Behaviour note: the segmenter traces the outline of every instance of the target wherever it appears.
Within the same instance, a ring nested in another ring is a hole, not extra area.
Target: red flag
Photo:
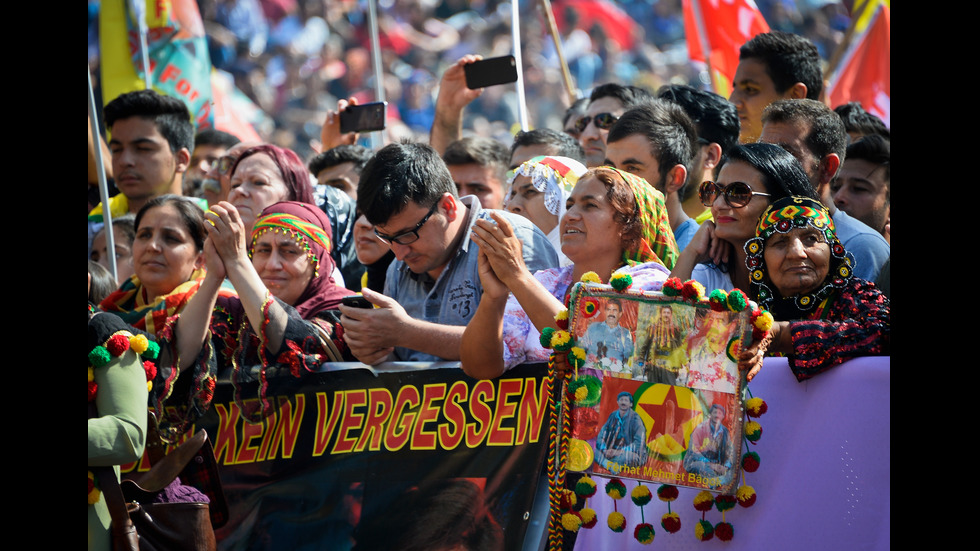
[[[730,94],[733,78],[738,65],[739,48],[757,34],[768,32],[770,28],[753,0],[735,0],[722,2],[718,0],[683,0],[684,21],[690,60],[709,64],[714,91],[727,98]],[[706,60],[705,51],[710,53]]]
[[[832,107],[855,101],[860,102],[865,110],[881,118],[886,125],[890,127],[890,8],[882,3],[863,36],[854,41],[842,60],[836,73],[831,76],[827,96]]]

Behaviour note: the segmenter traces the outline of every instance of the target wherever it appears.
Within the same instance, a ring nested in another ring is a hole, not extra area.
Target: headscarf
[[[182,283],[166,295],[153,298],[152,302],[145,302],[143,287],[138,276],[134,274],[115,291],[108,295],[99,305],[102,310],[113,313],[128,324],[156,335],[169,317],[178,314],[198,289],[206,273],[203,267],[192,272],[189,280]]]
[[[641,221],[641,236],[639,245],[632,250],[624,251],[624,261],[628,264],[651,262],[658,262],[669,270],[673,269],[679,255],[675,239],[668,218],[663,194],[641,177],[612,167],[607,166],[602,168],[610,169],[619,174],[629,186],[634,196]]]
[[[588,170],[583,164],[573,159],[560,156],[537,156],[523,163],[514,170],[514,174],[508,179],[508,185],[512,186],[517,176],[527,176],[536,190],[544,193],[544,204],[548,211],[560,220],[566,210],[566,201],[577,181]]]
[[[293,306],[304,319],[309,319],[320,311],[334,309],[340,304],[342,297],[350,293],[347,289],[338,285],[333,278],[335,263],[330,254],[332,247],[330,220],[322,210],[311,204],[294,201],[283,201],[265,208],[255,222],[252,230],[249,256],[260,236],[269,231],[286,235],[292,238],[305,250],[314,270],[314,274],[310,283]]]
[[[845,287],[851,278],[854,262],[853,255],[847,252],[837,237],[833,221],[824,205],[810,198],[791,196],[774,201],[764,212],[757,227],[756,236],[745,243],[746,265],[750,273],[750,288],[760,305],[773,313],[775,319],[784,321],[808,318],[814,313],[814,309],[836,290]],[[783,298],[770,280],[764,257],[765,245],[773,235],[807,227],[813,227],[822,233],[830,247],[831,255],[828,274],[815,290],[805,294]]]
[[[312,177],[308,169],[296,153],[289,149],[270,144],[262,144],[245,149],[231,167],[229,174],[233,174],[243,160],[255,154],[264,154],[270,157],[279,169],[282,178],[292,200],[307,203],[314,203],[315,201],[312,183]]]

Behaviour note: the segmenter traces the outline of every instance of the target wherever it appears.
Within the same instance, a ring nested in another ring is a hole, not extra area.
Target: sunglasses
[[[412,230],[405,231],[393,236],[384,234],[378,231],[376,227],[373,230],[377,237],[390,245],[391,244],[407,245],[416,242],[420,237],[418,232],[437,209],[440,201],[437,201],[430,209],[423,219],[416,224]]]
[[[223,175],[227,173],[230,169],[237,159],[237,157],[233,156],[226,156],[228,155],[220,157],[215,163],[214,167],[217,171],[219,175]]]
[[[595,115],[595,117],[585,116],[578,120],[575,124],[575,131],[582,132],[586,129],[590,122],[594,121],[596,127],[602,130],[609,130],[618,120],[620,118],[607,112]]]
[[[712,181],[704,181],[699,188],[699,197],[702,204],[706,207],[710,207],[714,202],[719,194],[723,195],[726,203],[733,208],[738,208],[743,207],[749,203],[754,195],[759,195],[768,197],[772,195],[766,193],[753,191],[747,183],[741,182],[736,182],[723,186]]]

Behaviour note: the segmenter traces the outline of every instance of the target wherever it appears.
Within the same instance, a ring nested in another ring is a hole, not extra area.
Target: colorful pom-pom
[[[757,496],[753,487],[746,485],[744,485],[737,488],[736,495],[739,505],[746,508],[751,507],[756,502]]]
[[[733,537],[733,527],[731,523],[725,522],[719,522],[714,528],[715,533],[720,541],[730,541]]]
[[[124,334],[115,334],[107,340],[105,346],[111,355],[117,357],[124,353],[130,347],[129,338]]]
[[[661,526],[669,533],[677,533],[681,528],[681,521],[679,516],[677,513],[671,512],[663,515],[661,522]]]
[[[129,340],[131,348],[138,354],[142,355],[147,349],[149,341],[145,335],[141,334],[131,336]]]
[[[653,526],[648,523],[641,523],[636,526],[634,530],[634,538],[642,544],[651,544],[655,537],[655,531]]]
[[[610,284],[616,291],[621,292],[629,288],[633,282],[631,275],[624,273],[614,273],[610,279]]]
[[[94,381],[94,371],[93,369],[90,365],[88,368],[88,382],[90,382],[90,383]]]
[[[745,404],[747,415],[751,417],[759,417],[767,412],[768,407],[765,401],[762,398],[754,397],[746,400]]]
[[[742,467],[744,471],[749,472],[755,472],[759,468],[760,462],[760,457],[757,452],[752,451],[744,454],[742,458]]]
[[[568,309],[563,309],[554,316],[555,321],[558,328],[566,330],[568,329]]]
[[[679,494],[677,487],[672,485],[664,484],[657,488],[657,493],[658,497],[661,501],[668,502],[676,500]]]
[[[556,330],[551,327],[545,327],[542,331],[539,339],[540,343],[543,348],[551,348],[551,340]]]
[[[147,344],[146,350],[142,353],[140,355],[147,359],[153,360],[157,358],[160,352],[160,348],[159,344],[153,341],[148,341]]]
[[[625,528],[625,518],[623,514],[617,511],[614,511],[608,515],[607,520],[607,524],[612,531],[617,532],[622,532]]]
[[[88,353],[88,363],[95,367],[102,367],[108,364],[112,357],[106,347],[102,346],[98,346]]]
[[[559,508],[562,510],[572,510],[577,503],[577,499],[576,494],[572,490],[566,489],[562,489],[561,494],[559,498]]]
[[[97,394],[98,386],[96,382],[93,380],[88,382],[88,401],[94,400]]]
[[[652,499],[652,495],[648,487],[639,483],[631,492],[631,501],[638,506],[643,506],[649,503]]]
[[[587,507],[578,512],[582,521],[582,528],[590,529],[594,527],[597,523],[597,516],[595,510]]]
[[[762,427],[758,422],[754,421],[748,421],[745,425],[744,429],[745,433],[745,436],[749,441],[754,442],[758,441],[761,437],[762,431]]]
[[[567,351],[574,345],[574,341],[569,333],[563,330],[556,330],[551,338],[550,347],[556,351],[563,352]]]
[[[624,497],[626,493],[625,485],[621,479],[617,478],[611,478],[605,487],[605,492],[614,499],[620,499]]]
[[[697,302],[701,301],[704,295],[704,288],[702,284],[694,280],[688,280],[683,285],[681,294],[685,299]]]
[[[713,537],[714,533],[714,529],[713,525],[709,522],[705,520],[700,520],[695,527],[695,535],[699,541],[705,541],[709,540]]]
[[[735,312],[741,312],[747,308],[749,300],[745,293],[739,289],[734,289],[728,293],[727,300],[727,304],[729,309]]]
[[[581,516],[576,511],[569,511],[562,514],[561,521],[564,529],[573,532],[577,532],[583,523]]]
[[[698,493],[693,500],[693,505],[695,509],[701,512],[710,511],[714,504],[714,496],[709,492],[705,490]]]
[[[581,276],[580,281],[584,283],[601,283],[601,279],[597,273],[593,271],[589,271]]]
[[[736,496],[732,495],[719,495],[715,497],[715,505],[719,512],[723,512],[732,509],[736,505],[737,501]]]
[[[728,293],[722,289],[715,289],[710,293],[708,298],[711,309],[715,311],[722,311],[727,309],[727,299]]]
[[[584,366],[586,358],[586,353],[584,349],[580,347],[572,347],[569,352],[567,359],[570,365],[574,368],[580,368]]]
[[[761,310],[759,315],[753,320],[753,325],[761,331],[767,332],[771,329],[774,319],[771,313],[766,310]]]
[[[667,296],[680,296],[683,288],[683,282],[678,277],[671,277],[665,281],[662,287],[662,293]]]
[[[590,476],[582,476],[575,486],[575,493],[583,498],[587,498],[592,496],[596,493],[597,489],[595,481]]]

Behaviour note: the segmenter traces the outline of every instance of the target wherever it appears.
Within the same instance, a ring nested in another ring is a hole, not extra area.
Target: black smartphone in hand
[[[480,60],[463,66],[467,88],[476,89],[496,85],[516,82],[518,77],[515,56],[505,56]]]
[[[342,298],[342,304],[349,307],[361,308],[370,309],[375,306],[369,301],[361,295],[350,295]]]
[[[386,116],[386,110],[387,102],[374,102],[361,105],[348,105],[345,110],[339,113],[340,121],[340,129],[341,133],[357,132],[365,132],[381,130],[385,130]]]

